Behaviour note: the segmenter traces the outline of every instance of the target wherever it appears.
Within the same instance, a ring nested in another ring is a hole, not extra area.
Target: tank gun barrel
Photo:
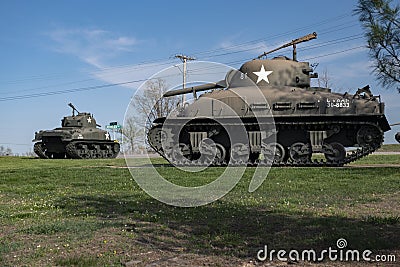
[[[73,116],[75,116],[75,110],[78,114],[79,112],[72,103],[69,103],[68,106],[70,106],[72,108],[73,112]]]
[[[265,56],[278,50],[291,46],[293,46],[293,60],[297,60],[296,51],[296,44],[297,44],[311,40],[317,38],[317,33],[315,32],[312,33],[299,38],[295,39],[290,42],[283,45],[279,47],[264,53],[260,55],[256,58],[254,59],[260,59]]]
[[[217,88],[224,88],[226,87],[226,83],[225,80],[221,80],[221,81],[214,83],[209,83],[197,86],[181,89],[169,91],[163,94],[163,97],[169,97],[173,96],[180,95],[193,92],[194,94],[197,92],[204,91]]]

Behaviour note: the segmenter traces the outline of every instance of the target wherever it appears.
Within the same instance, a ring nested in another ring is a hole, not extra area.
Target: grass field
[[[248,168],[238,185],[223,198],[209,205],[193,208],[181,208],[169,206],[152,199],[138,187],[126,168],[124,159],[106,160],[44,160],[29,158],[7,157],[0,158],[0,266],[143,266],[147,264],[154,266],[250,266],[264,264],[256,261],[257,251],[266,246],[275,249],[311,249],[319,250],[335,247],[337,239],[346,238],[349,248],[362,250],[369,249],[375,254],[381,253],[397,255],[397,264],[400,260],[400,166],[373,167],[374,164],[400,164],[400,155],[373,155],[343,168],[273,168],[260,188],[252,194],[246,191],[255,168]],[[199,173],[188,175],[162,164],[163,160],[154,158],[158,171],[172,181],[193,186],[211,181],[220,174],[223,168],[211,168]],[[144,163],[138,158],[138,166]],[[359,165],[369,165],[360,169]],[[317,265],[327,266],[326,262]],[[309,266],[315,263],[302,263]]]
[[[382,152],[400,152],[400,144],[384,144],[386,145],[382,145],[382,147],[377,151]]]

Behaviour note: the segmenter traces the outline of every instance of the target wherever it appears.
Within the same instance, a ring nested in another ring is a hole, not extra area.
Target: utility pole
[[[186,64],[188,60],[195,60],[195,58],[180,54],[181,55],[176,55],[175,58],[179,58],[183,63],[183,83],[182,88],[184,89],[186,86],[186,76],[187,68]],[[182,104],[184,103],[186,99],[185,98],[185,94],[183,94],[182,97]]]

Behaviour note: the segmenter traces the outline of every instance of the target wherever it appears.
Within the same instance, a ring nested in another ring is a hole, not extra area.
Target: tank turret
[[[41,158],[114,158],[118,155],[120,148],[119,144],[116,140],[111,140],[110,134],[107,131],[96,128],[101,126],[97,124],[95,119],[92,114],[85,112],[79,112],[71,103],[67,104],[72,108],[72,115],[64,117],[61,122],[61,127],[50,130],[42,130],[35,133],[34,143],[34,152]]]
[[[318,77],[308,62],[297,62],[296,45],[316,38],[317,34],[312,33],[283,45],[276,49],[264,53],[254,59],[244,63],[239,70],[229,71],[223,81],[166,92],[163,97],[205,91],[201,96],[195,97],[193,103],[184,105],[177,111],[170,114],[167,121],[165,117],[155,119],[147,135],[148,142],[153,149],[172,163],[188,165],[208,165],[207,155],[212,155],[211,165],[224,165],[231,163],[242,165],[271,164],[277,166],[341,166],[365,156],[379,148],[383,141],[383,133],[390,129],[380,97],[373,94],[368,86],[361,87],[355,94],[332,92],[332,88],[311,87],[311,79]],[[270,53],[293,45],[293,59],[283,56],[270,59],[262,59]],[[224,128],[237,133],[243,126],[248,136],[247,141],[235,142]],[[326,156],[324,160],[312,158],[318,153]],[[232,119],[240,117],[241,127]],[[210,139],[215,143],[211,146],[207,143]],[[212,154],[203,151],[214,151]]]
[[[308,62],[300,62],[294,61],[286,57],[280,56],[282,57],[276,57],[271,60],[263,59],[265,60],[257,59],[244,63],[239,70],[241,72],[252,80],[256,84],[260,86],[290,86],[304,88],[310,87],[310,79],[318,77],[313,71]]]

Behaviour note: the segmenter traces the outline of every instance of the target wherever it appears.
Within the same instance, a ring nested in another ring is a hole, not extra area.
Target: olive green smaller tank
[[[115,158],[118,154],[121,148],[117,140],[111,140],[110,134],[106,131],[96,127],[101,127],[96,122],[92,114],[84,112],[79,112],[71,103],[67,104],[72,108],[72,116],[67,116],[63,118],[61,127],[50,130],[41,130],[35,133],[34,146],[34,151],[40,158],[51,159],[60,159],[67,158],[82,159]]]

